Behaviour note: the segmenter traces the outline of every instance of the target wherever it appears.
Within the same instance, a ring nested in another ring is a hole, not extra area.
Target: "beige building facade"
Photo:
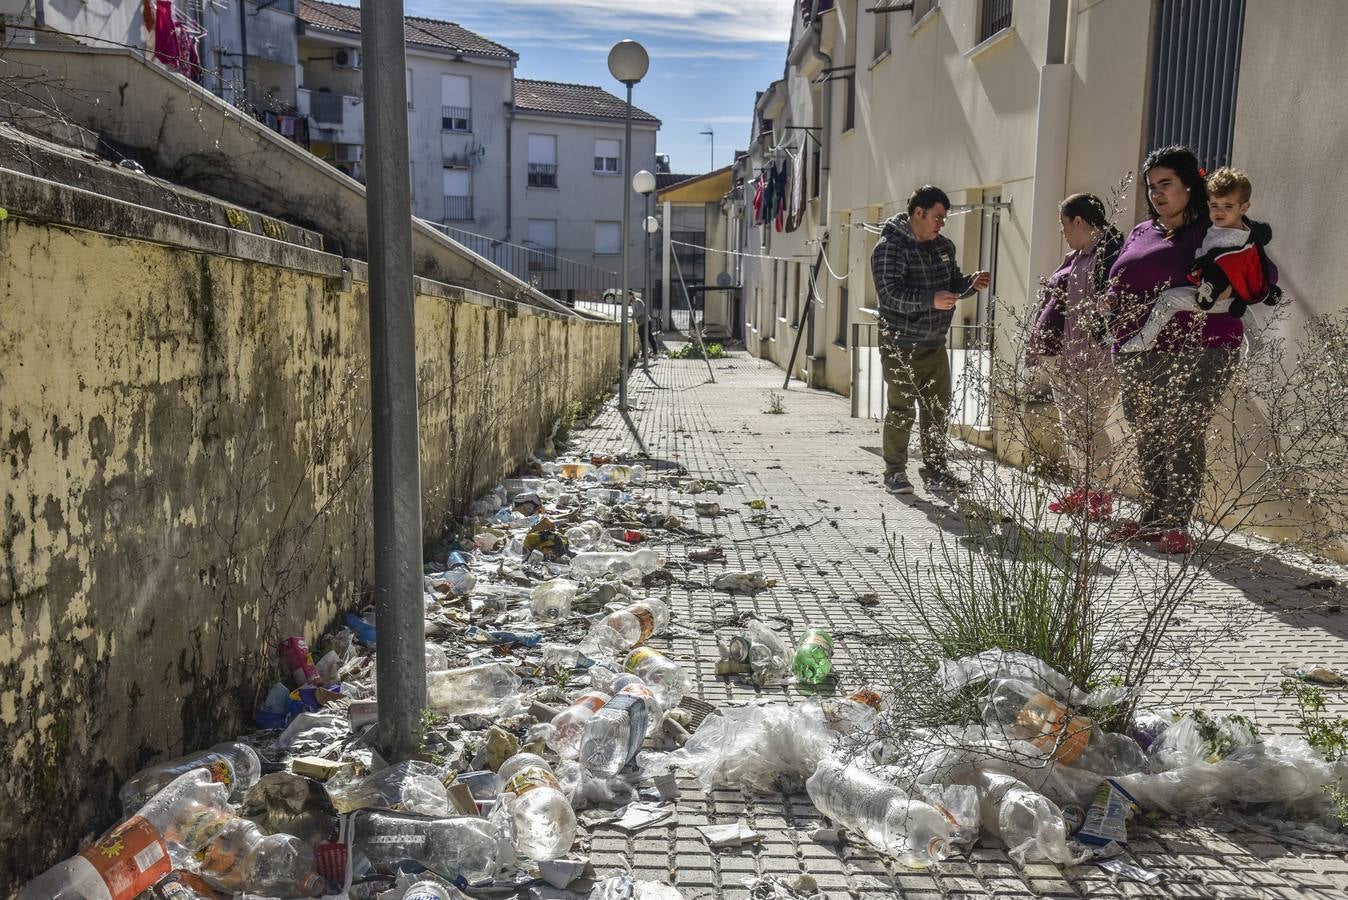
[[[870,354],[876,301],[868,263],[880,222],[901,211],[911,190],[927,182],[943,187],[955,203],[945,232],[957,245],[963,270],[990,269],[993,289],[959,302],[950,341],[958,378],[963,363],[972,379],[988,364],[979,354],[1012,354],[1016,327],[1036,295],[1039,278],[1055,270],[1066,250],[1058,231],[1057,202],[1077,190],[1118,197],[1118,226],[1127,232],[1145,206],[1134,175],[1150,147],[1183,142],[1195,147],[1209,169],[1227,162],[1248,172],[1255,186],[1253,216],[1271,223],[1285,290],[1297,299],[1291,327],[1304,315],[1343,307],[1335,287],[1343,276],[1345,228],[1307,211],[1336,209],[1338,155],[1348,128],[1348,111],[1335,97],[1333,63],[1348,35],[1348,3],[1249,0],[1227,3],[1163,0],[929,0],[910,4],[877,0],[797,3],[784,76],[759,95],[749,150],[737,162],[736,187],[725,199],[726,217],[752,217],[753,182],[765,165],[805,153],[807,213],[794,233],[751,224],[739,230],[748,350],[786,368],[815,269],[813,308],[792,374],[839,393],[851,393],[860,415],[879,410]],[[997,423],[970,410],[962,421],[989,442]],[[827,259],[816,263],[822,241]]]

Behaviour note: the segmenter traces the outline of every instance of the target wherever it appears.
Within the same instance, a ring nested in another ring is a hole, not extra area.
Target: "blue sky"
[[[606,70],[608,48],[625,37],[641,41],[651,56],[651,71],[635,89],[633,103],[662,119],[658,151],[670,154],[674,171],[693,173],[706,172],[711,162],[709,138],[698,133],[710,127],[715,133],[715,164],[721,167],[731,162],[733,151],[747,147],[754,94],[782,75],[793,0],[457,0],[405,0],[406,13],[453,21],[513,49],[521,55],[515,73],[520,77],[599,85],[622,97],[623,88]]]

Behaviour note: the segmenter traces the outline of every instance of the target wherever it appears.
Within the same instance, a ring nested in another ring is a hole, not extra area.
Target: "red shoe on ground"
[[[1072,515],[1080,513],[1087,508],[1087,492],[1083,489],[1079,489],[1068,494],[1049,504],[1049,511],[1058,514]]]
[[[1102,521],[1108,519],[1113,511],[1113,499],[1110,494],[1092,491],[1087,496],[1087,520],[1092,521]]]
[[[1157,548],[1161,553],[1170,554],[1189,554],[1195,549],[1195,542],[1185,529],[1173,529],[1164,533],[1157,542]]]

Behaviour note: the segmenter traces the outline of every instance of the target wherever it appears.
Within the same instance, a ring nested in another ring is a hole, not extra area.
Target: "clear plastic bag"
[[[819,707],[813,704],[770,703],[725,710],[721,715],[706,718],[683,748],[670,754],[669,761],[694,775],[705,789],[735,785],[761,794],[777,791],[780,777],[809,778],[833,742]]]
[[[1064,675],[1037,658],[1022,652],[994,649],[956,660],[944,660],[938,668],[937,681],[944,692],[953,693],[975,681],[1011,678],[1028,681],[1077,708],[1093,707],[1098,708],[1119,704],[1137,695],[1139,689],[1123,686],[1106,688],[1090,693],[1083,691]]]

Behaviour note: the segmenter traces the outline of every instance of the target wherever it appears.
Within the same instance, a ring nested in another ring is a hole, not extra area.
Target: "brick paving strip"
[[[903,620],[895,576],[887,559],[881,516],[913,546],[936,540],[941,502],[922,494],[900,501],[882,490],[878,423],[850,418],[847,398],[793,384],[783,397],[785,414],[767,414],[770,392],[782,393],[782,371],[741,352],[713,363],[717,382],[711,385],[704,361],[660,359],[648,377],[636,368],[629,383],[633,419],[654,457],[678,461],[694,476],[723,481],[722,517],[695,520],[708,537],[656,546],[674,570],[675,582],[663,590],[675,624],[697,632],[696,637],[675,633],[654,643],[687,668],[697,696],[715,706],[742,703],[757,697],[801,699],[795,687],[770,687],[760,693],[743,681],[716,676],[715,628],[740,614],[753,612],[789,623],[797,636],[807,624],[829,627],[839,636],[834,664],[848,689],[862,686],[850,642]],[[754,796],[735,790],[705,791],[685,776],[673,820],[630,836],[602,825],[590,831],[590,856],[600,877],[623,872],[677,886],[686,897],[748,898],[744,877],[812,875],[829,898],[1046,897],[1348,897],[1348,863],[1343,854],[1325,852],[1243,828],[1222,819],[1132,825],[1125,861],[1167,876],[1156,886],[1123,879],[1093,863],[1065,871],[1044,863],[1016,868],[1001,848],[977,844],[971,854],[926,871],[903,868],[859,843],[824,846],[810,837],[823,820],[805,795]],[[1207,578],[1191,598],[1195,616],[1208,604],[1244,603],[1253,617],[1244,639],[1205,656],[1202,676],[1175,686],[1172,704],[1198,695],[1206,709],[1240,710],[1269,732],[1292,732],[1291,705],[1279,697],[1280,665],[1293,662],[1343,663],[1348,654],[1347,619],[1311,604],[1290,575],[1253,581],[1241,589]],[[575,435],[576,446],[612,453],[635,445],[611,405],[591,427]],[[765,836],[758,846],[709,851],[696,826],[739,819]],[[761,569],[779,584],[753,597],[714,592],[708,585],[720,571]],[[782,527],[750,527],[748,500],[763,497]],[[690,563],[686,554],[711,543],[725,549],[725,562]],[[878,592],[881,605],[864,609],[854,598]]]

